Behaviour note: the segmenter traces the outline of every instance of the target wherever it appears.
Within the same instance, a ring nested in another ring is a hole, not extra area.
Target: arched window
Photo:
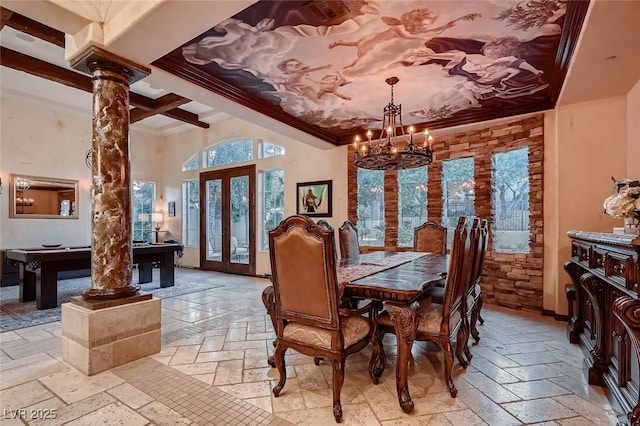
[[[195,170],[199,169],[199,156],[198,154],[194,154],[193,156],[184,163],[183,162],[182,171],[188,171]]]
[[[275,156],[280,156],[285,154],[285,150],[282,146],[269,142],[259,141],[258,146],[258,154],[259,158],[267,158]]]
[[[253,140],[249,139],[239,139],[220,144],[216,144],[204,150],[204,167],[213,167],[222,166],[234,163],[244,162],[253,160]]]

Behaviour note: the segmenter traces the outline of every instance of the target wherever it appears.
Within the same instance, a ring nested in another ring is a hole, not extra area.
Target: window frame
[[[197,216],[195,219],[195,227],[189,228],[190,224],[189,217],[189,209],[191,205],[189,197],[188,188],[190,182],[195,182],[195,189],[197,193],[196,199],[199,204],[199,178],[192,179],[184,179],[182,186],[182,216],[181,220],[182,224],[182,236],[184,247],[199,247],[200,241],[200,210],[198,205],[197,212]],[[191,244],[190,233],[195,231],[195,244]]]
[[[285,168],[273,168],[275,169],[261,170],[258,171],[258,193],[260,200],[258,208],[258,212],[260,223],[260,237],[258,241],[258,251],[267,252],[269,251],[268,231],[266,228],[266,199],[267,201],[265,184],[266,174],[274,172],[282,172],[283,185],[282,194],[282,219],[284,219],[285,197],[285,187],[284,183],[285,175]]]
[[[149,242],[154,242],[154,227],[150,215],[155,211],[156,207],[155,199],[156,201],[157,182],[144,180],[133,180],[131,186],[132,222],[132,239],[137,239],[139,238],[133,238],[136,234],[136,231],[140,228],[136,227],[136,223],[144,224],[141,227],[142,238],[139,239]],[[139,212],[137,211],[135,199],[136,184],[152,184],[151,207],[149,212]],[[149,214],[148,220],[139,220],[139,214]]]

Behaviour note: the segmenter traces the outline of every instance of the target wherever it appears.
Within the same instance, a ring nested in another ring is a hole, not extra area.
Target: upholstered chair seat
[[[329,350],[331,346],[332,333],[322,328],[295,323],[285,325],[283,332],[284,337],[293,341],[312,346]],[[370,322],[367,318],[359,317],[343,317],[341,324],[341,328],[344,340],[344,344],[345,350],[364,338],[371,332]]]

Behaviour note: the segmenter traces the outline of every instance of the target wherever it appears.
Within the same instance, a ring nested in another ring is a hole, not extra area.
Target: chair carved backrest
[[[474,260],[474,267],[472,271],[472,283],[479,283],[481,275],[487,248],[488,244],[488,223],[487,219],[481,219],[480,222],[479,229],[478,252],[476,257]]]
[[[270,254],[273,287],[275,319],[277,338],[273,360],[281,378],[273,389],[274,396],[278,397],[286,382],[286,367],[285,354],[289,347],[305,355],[313,356],[316,366],[323,357],[332,362],[333,380],[333,413],[337,422],[342,422],[342,411],[340,396],[343,383],[346,357],[363,349],[372,341],[372,334],[375,329],[373,303],[351,310],[339,307],[334,236],[333,230],[315,222],[306,215],[297,215],[286,218],[277,228],[269,232]],[[374,353],[380,353],[378,342],[374,341]],[[370,367],[370,374],[373,380],[373,367]]]
[[[277,332],[280,338],[285,324],[295,322],[328,329],[336,333],[336,343],[341,340],[338,336],[339,324],[335,258],[335,245],[333,231],[318,225],[305,215],[296,215],[287,218],[277,227],[269,233],[271,270],[276,304]]]
[[[459,322],[464,314],[464,302],[471,271],[471,248],[470,230],[467,224],[467,217],[461,216],[456,227],[453,238],[444,297],[443,304],[443,320],[441,326],[441,333],[445,333]]]
[[[471,257],[472,257],[470,275],[468,285],[468,289],[473,287],[481,271],[481,258],[483,255],[481,248],[482,238],[481,219],[477,217],[473,219],[470,231]]]
[[[359,257],[360,253],[360,248],[358,238],[358,231],[356,226],[351,222],[347,220],[343,224],[339,229],[339,237],[341,256],[343,259],[348,258],[355,258]]]
[[[317,221],[317,225],[322,227],[334,233],[334,229],[330,224],[329,222],[323,219]],[[336,249],[335,242],[335,238],[334,240],[334,250],[336,258],[337,259],[338,254]]]
[[[419,226],[414,229],[414,251],[423,252],[429,252],[442,254],[446,254],[447,228],[440,225],[434,222],[430,221]]]

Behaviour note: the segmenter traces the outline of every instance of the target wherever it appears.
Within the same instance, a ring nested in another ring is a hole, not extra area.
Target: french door
[[[200,173],[200,202],[201,208],[200,237],[200,264],[202,269],[247,275],[255,275],[255,165]]]

